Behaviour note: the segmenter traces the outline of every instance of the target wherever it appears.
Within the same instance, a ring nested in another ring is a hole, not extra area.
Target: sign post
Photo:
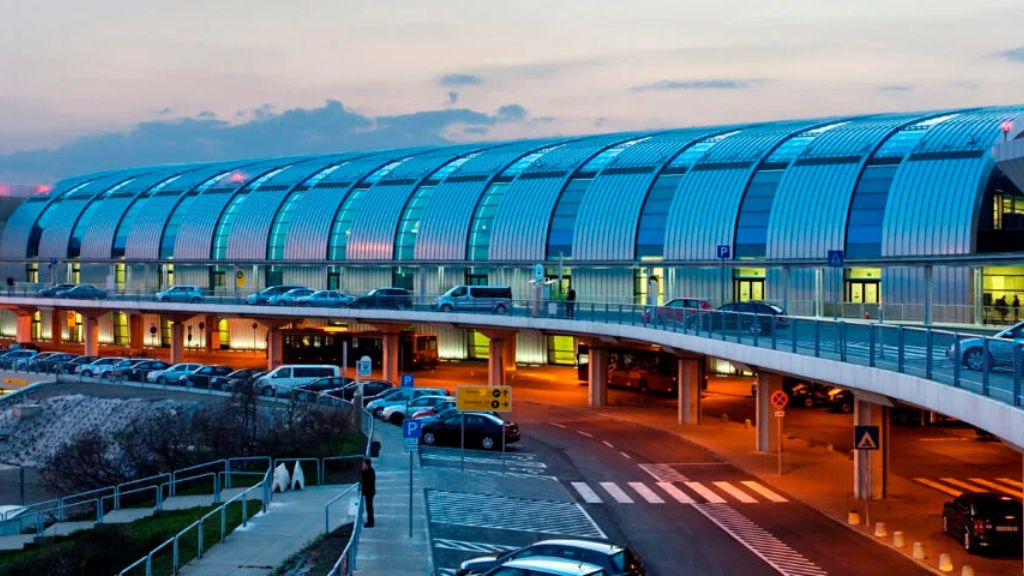
[[[855,425],[854,438],[854,448],[858,451],[876,451],[880,449],[880,439],[879,426],[871,425]],[[865,500],[865,522],[869,524],[870,520],[870,512],[869,507],[871,496],[873,480],[872,473],[872,467],[870,462],[864,468],[865,477],[864,484],[867,488],[868,496]]]
[[[731,250],[730,245],[726,244],[716,246],[716,255],[720,262],[720,305],[725,304],[726,285],[725,262],[727,260],[731,257]]]
[[[401,375],[401,387],[406,388],[410,388],[414,387],[414,375],[410,373],[406,373]]]
[[[422,426],[421,422],[408,418],[403,421],[403,436],[405,449],[409,454],[409,539],[413,534],[413,453],[418,450],[419,439],[422,432]]]
[[[506,413],[512,411],[512,386],[459,385],[456,389],[456,407],[461,415],[461,439],[460,443],[461,451],[462,468],[464,472],[464,434],[465,412],[489,411]],[[502,471],[504,474],[505,462],[505,433],[503,421],[501,431]]]
[[[776,410],[774,414],[778,421],[777,424],[777,472],[779,476],[783,475],[783,450],[782,446],[783,434],[783,429],[785,413],[784,408],[788,405],[789,396],[782,390],[777,390],[771,394],[770,401]]]
[[[362,398],[364,391],[363,378],[367,378],[371,375],[372,365],[372,361],[369,356],[363,355],[357,362],[357,384],[359,391],[360,398]]]
[[[838,316],[838,310],[837,310],[839,299],[838,292],[842,287],[842,281],[840,276],[845,265],[844,260],[844,252],[841,250],[828,250],[828,266],[835,271],[830,276],[830,284],[832,284],[832,294],[833,320],[836,320]]]

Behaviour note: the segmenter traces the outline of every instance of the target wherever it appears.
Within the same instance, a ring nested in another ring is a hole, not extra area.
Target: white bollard
[[[949,573],[953,572],[954,568],[953,564],[950,557],[948,553],[941,553],[939,557],[939,565],[938,567],[940,571]]]
[[[283,492],[289,489],[290,481],[290,476],[284,463],[280,463],[274,470],[273,477],[272,492]]]
[[[750,419],[745,419],[744,422],[744,428],[747,429],[751,428],[752,427],[752,423]]]
[[[905,542],[904,535],[903,531],[893,531],[893,546],[897,548],[901,548],[905,547]]]
[[[912,557],[917,560],[922,560],[926,558],[925,550],[922,542],[914,542],[912,548]]]
[[[973,568],[969,565],[963,565],[962,568],[961,572],[961,576],[975,576],[975,572]]]
[[[294,465],[291,481],[291,490],[303,490],[305,486],[304,474],[299,462],[297,460]]]
[[[874,533],[875,537],[883,538],[888,536],[887,525],[883,522],[876,522],[875,527]]]
[[[861,521],[859,512],[852,510],[848,512],[848,524],[856,526],[860,524],[860,520]]]

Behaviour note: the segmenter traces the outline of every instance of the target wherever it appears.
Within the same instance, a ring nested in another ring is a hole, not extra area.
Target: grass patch
[[[290,557],[274,570],[271,576],[291,576],[327,574],[338,559],[343,549],[347,545],[353,529],[353,523],[344,525],[327,535],[318,537],[303,549]]]
[[[128,524],[106,525],[67,536],[45,539],[22,550],[0,553],[0,573],[9,576],[29,576],[115,574],[215,508],[216,505],[182,510],[161,512]],[[213,546],[221,539],[219,514],[212,517],[204,523],[204,551]],[[180,541],[179,557],[181,565],[194,558],[197,552],[197,534],[194,528],[185,539]],[[173,553],[169,547],[153,558],[153,574],[170,574]],[[242,502],[236,502],[227,508],[226,522],[228,533],[242,521]],[[248,502],[248,513],[250,518],[260,510],[261,501],[253,500]],[[145,574],[143,566],[132,573]]]

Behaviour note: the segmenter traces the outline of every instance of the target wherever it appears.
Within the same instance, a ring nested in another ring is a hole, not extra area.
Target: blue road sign
[[[371,376],[372,362],[369,356],[364,356],[357,361],[357,375],[360,377],[367,377]]]
[[[418,446],[418,442],[422,432],[422,424],[418,421],[410,419],[405,419],[403,422],[403,433],[404,445],[406,450],[416,450]]]
[[[834,268],[844,268],[844,252],[841,250],[828,250],[828,266]]]
[[[730,259],[731,255],[730,245],[718,245],[716,250],[717,258],[722,259]]]
[[[856,450],[879,450],[880,446],[879,435],[879,427],[871,425],[865,425],[861,426],[855,426],[855,435],[854,442]]]
[[[409,373],[401,375],[401,387],[414,387],[414,375]]]

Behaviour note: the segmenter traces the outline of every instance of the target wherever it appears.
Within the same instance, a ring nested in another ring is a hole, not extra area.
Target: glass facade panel
[[[128,238],[135,222],[145,206],[148,199],[181,177],[176,175],[161,182],[135,198],[118,224],[115,234],[112,250],[112,257],[117,258],[124,257]]]
[[[348,241],[354,216],[361,205],[368,189],[410,158],[406,157],[392,162],[379,168],[362,180],[349,194],[341,204],[335,217],[328,245],[328,260],[344,260]]]
[[[176,239],[184,218],[196,197],[212,187],[232,172],[224,172],[213,177],[204,182],[199,186],[188,191],[174,208],[164,230],[161,240],[159,258],[164,259],[173,259]]]
[[[736,232],[735,253],[735,258],[763,258],[766,253],[767,232],[768,222],[774,197],[784,174],[784,170],[759,170],[755,174],[747,190],[741,205]]]
[[[214,259],[221,260],[226,258],[228,240],[238,215],[239,211],[251,194],[256,191],[266,182],[291,166],[285,166],[264,174],[235,194],[222,214],[215,230],[211,252]]]
[[[434,172],[426,180],[431,184],[425,184],[417,187],[404,209],[400,221],[395,243],[394,258],[398,260],[410,260],[414,259],[416,241],[423,210],[438,185],[465,163],[481,153],[475,152],[452,160]]]
[[[45,208],[34,224],[30,232],[26,256],[31,258],[38,256],[39,243],[41,239],[42,233],[49,225],[61,201],[72,196],[83,187],[91,183],[93,181],[86,181],[67,190]]]
[[[329,167],[315,174],[291,190],[288,196],[276,215],[271,228],[271,232],[268,244],[268,258],[272,260],[280,260],[284,258],[284,253],[287,236],[291,226],[294,211],[309,190],[315,187],[320,182],[344,164],[338,164]]]
[[[74,226],[68,247],[68,257],[76,258],[80,255],[81,247],[81,243],[86,231],[91,224],[97,211],[101,205],[101,201],[108,198],[122,188],[134,180],[134,177],[121,182],[108,190],[98,197],[92,200],[78,219]]]

